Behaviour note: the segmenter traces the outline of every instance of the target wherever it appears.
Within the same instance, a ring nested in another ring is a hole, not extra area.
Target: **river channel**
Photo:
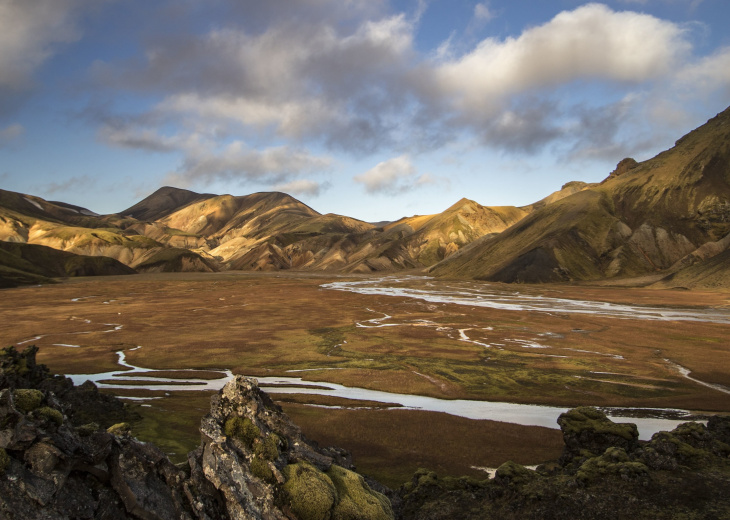
[[[557,417],[569,408],[497,402],[466,400],[448,400],[424,396],[394,393],[347,386],[326,382],[316,382],[316,388],[312,388],[313,383],[297,377],[258,377],[260,387],[271,394],[292,394],[325,395],[359,401],[373,401],[390,404],[401,409],[440,412],[471,419],[500,421],[527,426],[540,426],[557,429]],[[214,379],[185,378],[184,374],[193,370],[174,370],[180,377],[174,378],[150,375],[156,372],[171,372],[135,366],[129,363],[123,351],[118,351],[119,370],[93,374],[75,374],[69,376],[78,386],[88,380],[92,381],[101,389],[140,389],[166,392],[193,391],[217,391],[234,377],[229,370],[220,371],[221,377]],[[637,425],[641,439],[648,440],[655,432],[672,429],[691,418],[689,411],[674,409],[653,409],[635,408],[621,409],[603,408],[607,415],[617,422],[633,422]],[[135,398],[141,400],[160,398],[148,398]]]

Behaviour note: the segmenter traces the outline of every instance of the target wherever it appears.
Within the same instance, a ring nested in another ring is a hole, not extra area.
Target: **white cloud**
[[[94,68],[95,79],[107,86],[150,89],[164,94],[155,110],[166,117],[200,127],[207,124],[226,127],[230,130],[266,131],[275,137],[300,141],[317,140],[331,146],[370,151],[391,138],[396,112],[404,109],[404,97],[413,95],[403,84],[403,77],[414,57],[413,44],[414,24],[405,15],[400,14],[372,20],[362,20],[351,30],[345,31],[334,25],[321,22],[285,22],[271,25],[262,32],[255,33],[229,27],[215,29],[201,36],[189,36],[187,40],[159,43],[147,50],[146,61],[141,68],[129,69],[129,65],[97,64]]]
[[[92,5],[92,0],[1,0],[0,5],[0,77],[0,86],[20,89],[27,85],[33,72],[54,53],[57,45],[77,40],[81,36],[76,23],[77,12],[87,4]]]
[[[684,67],[677,76],[677,83],[685,92],[689,90],[695,95],[699,92],[707,93],[712,91],[719,90],[730,92],[730,47],[725,47],[718,50],[711,55],[704,58],[695,63],[691,63]]]
[[[430,53],[420,54],[413,43],[421,12],[428,2],[420,1],[415,15],[394,14],[384,2],[317,0],[288,1],[218,0],[239,15],[207,32],[149,39],[144,59],[95,67],[100,86],[140,93],[158,101],[146,112],[125,118],[122,124],[102,118],[101,138],[109,144],[148,151],[180,153],[183,161],[173,177],[184,183],[216,179],[234,179],[286,185],[318,170],[332,168],[332,159],[307,151],[310,145],[355,155],[428,151],[460,141],[509,153],[534,154],[549,148],[551,153],[578,160],[597,160],[647,144],[643,135],[657,131],[665,121],[686,122],[680,100],[696,98],[697,92],[727,92],[730,51],[724,50],[704,58],[692,54],[690,27],[637,12],[617,11],[596,2],[560,14],[511,38],[487,38],[472,46],[469,34],[454,33]],[[398,193],[430,181],[428,176],[417,176],[407,154],[384,162],[356,178],[369,193]],[[484,0],[474,5],[470,26],[494,18],[496,3]],[[197,9],[189,1],[178,9]],[[666,100],[661,108],[652,97]]]
[[[287,193],[287,194],[300,195],[319,196],[323,190],[327,188],[328,184],[323,184],[315,181],[303,179],[299,179],[286,183],[273,186],[271,190]]]
[[[76,176],[60,181],[51,181],[37,187],[36,191],[42,193],[47,196],[55,195],[61,193],[84,191],[88,190],[96,185],[96,180],[86,175],[81,176]]]
[[[175,172],[169,173],[164,183],[180,186],[188,186],[198,183],[202,184],[222,181],[252,182],[261,184],[286,182],[303,174],[327,171],[331,168],[332,160],[328,157],[317,157],[302,149],[290,146],[279,146],[260,149],[252,148],[239,139],[224,145],[219,145],[215,138],[196,132],[171,135],[163,135],[154,130],[123,121],[115,121],[99,129],[99,138],[113,146],[155,152],[177,153],[183,156],[182,162]]]
[[[272,147],[261,150],[251,148],[241,141],[235,141],[221,148],[197,147],[185,151],[185,158],[178,171],[168,176],[168,183],[178,185],[190,185],[194,183],[211,183],[217,181],[230,181],[262,183],[280,183],[306,173],[318,173],[328,170],[331,166],[331,159],[324,157],[317,157],[304,150],[286,146]]]
[[[690,49],[683,30],[677,25],[648,15],[631,12],[615,12],[601,4],[590,4],[571,11],[562,12],[546,24],[525,30],[519,37],[501,41],[491,38],[483,40],[474,50],[456,60],[438,64],[435,74],[439,95],[449,97],[453,103],[452,107],[469,118],[490,116],[499,111],[505,99],[534,90],[562,85],[578,80],[608,80],[617,82],[638,83],[661,77],[669,73]]]
[[[378,164],[373,168],[364,173],[353,178],[355,181],[364,185],[366,192],[373,194],[379,194],[396,195],[425,185],[434,183],[435,181],[430,175],[426,174],[419,176],[408,155],[401,155]]]
[[[24,127],[19,124],[13,124],[0,130],[0,147],[22,136],[25,131]]]
[[[477,22],[481,23],[485,23],[491,20],[495,17],[494,13],[489,9],[488,3],[483,2],[475,5],[474,10],[474,18]]]

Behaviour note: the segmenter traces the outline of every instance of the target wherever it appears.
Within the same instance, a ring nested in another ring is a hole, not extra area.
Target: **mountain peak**
[[[160,188],[150,195],[135,205],[121,212],[121,215],[134,217],[139,220],[156,220],[164,217],[193,202],[214,197],[212,194],[201,194],[188,190],[167,186]]]

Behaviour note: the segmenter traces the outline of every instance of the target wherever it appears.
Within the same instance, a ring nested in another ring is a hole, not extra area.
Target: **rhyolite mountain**
[[[695,285],[705,264],[716,272],[705,285],[722,284],[727,278],[727,264],[717,265],[709,259],[724,252],[730,243],[730,108],[679,140],[674,147],[641,164],[631,159],[622,160],[614,171],[600,184],[587,186],[571,195],[536,209],[519,222],[492,239],[483,241],[444,260],[429,271],[434,275],[508,282],[553,282],[656,275],[657,279],[667,275],[678,281],[685,279],[679,272],[694,266],[695,275],[685,277],[689,285]]]
[[[699,287],[726,287],[730,278],[725,258],[730,242],[730,108],[676,142],[674,147],[642,163],[629,158],[620,161],[615,170],[601,183],[570,182],[546,198],[524,207],[487,207],[465,198],[438,214],[406,217],[394,222],[373,224],[340,215],[320,213],[287,194],[274,192],[241,196],[206,194],[170,187],[163,187],[130,208],[113,215],[98,215],[84,208],[0,189],[0,241],[46,246],[80,256],[109,257],[139,272],[249,270],[259,271],[288,269],[356,273],[419,269],[436,276],[533,283],[638,278],[668,286]],[[33,272],[23,270],[16,261],[0,255],[0,266],[28,273],[28,281],[37,276],[63,276],[63,272],[36,265]],[[105,274],[102,270],[66,270],[68,274]],[[24,278],[15,272],[16,281]]]
[[[321,214],[287,194],[274,192],[240,196],[201,194],[165,186],[133,206],[117,214],[100,216],[85,209],[48,202],[37,197],[0,190],[0,241],[40,245],[79,255],[111,257],[139,272],[162,271],[272,270],[287,269],[352,272],[387,271],[426,267],[441,260],[477,238],[501,232],[528,214],[526,210],[513,207],[487,208],[464,198],[441,214],[409,217],[379,226],[341,215]]]

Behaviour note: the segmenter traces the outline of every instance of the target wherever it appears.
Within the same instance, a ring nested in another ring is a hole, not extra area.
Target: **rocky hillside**
[[[50,375],[44,366],[35,364],[36,347],[30,347],[21,353],[10,347],[0,351],[0,517],[17,520],[62,519],[224,520],[228,519],[349,520],[498,518],[503,519],[730,518],[730,417],[710,417],[707,425],[686,422],[671,432],[656,433],[650,441],[639,441],[635,424],[615,424],[596,408],[577,408],[559,416],[565,447],[560,459],[532,470],[511,462],[501,465],[493,479],[443,478],[422,469],[396,493],[354,472],[347,452],[334,448],[321,448],[307,440],[275,403],[249,378],[236,376],[211,401],[211,412],[200,421],[201,445],[188,455],[187,463],[175,465],[155,446],[135,440],[128,427],[129,411],[117,399],[100,393],[91,382],[75,388],[67,378]]]
[[[552,282],[652,275],[666,276],[725,251],[730,239],[730,114],[728,109],[678,141],[673,148],[643,163],[624,159],[602,184],[582,186],[579,191],[545,206],[535,205],[535,211],[495,238],[445,260],[430,271],[436,275],[510,282]]]

